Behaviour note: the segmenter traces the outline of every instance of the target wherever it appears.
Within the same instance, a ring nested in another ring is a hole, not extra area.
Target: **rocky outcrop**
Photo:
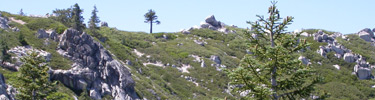
[[[47,31],[43,29],[39,29],[36,34],[37,37],[40,38],[48,38],[53,40],[58,41],[58,35],[55,30],[47,30]]]
[[[371,75],[371,70],[369,62],[367,62],[362,58],[359,59],[355,62],[357,63],[354,67],[354,72],[356,72],[356,76],[357,75],[359,79],[372,79],[373,77],[372,73]]]
[[[24,63],[21,60],[21,58],[28,55],[29,53],[34,52],[38,53],[39,56],[42,56],[48,63],[51,60],[52,56],[50,53],[42,50],[34,49],[32,47],[28,46],[18,46],[13,48],[12,48],[6,52],[14,54],[14,55],[16,55],[11,58],[15,60],[15,63],[14,64],[8,63],[4,63],[4,64],[3,68],[4,67],[10,70],[18,71],[19,67]]]
[[[111,95],[114,99],[119,100],[130,100],[137,99],[138,97],[134,89],[134,82],[128,69],[118,61],[112,58],[111,54],[98,42],[94,41],[91,36],[73,29],[68,29],[61,35],[58,47],[58,52],[64,56],[70,58],[74,63],[71,69],[67,70],[52,70],[49,72],[51,76],[51,80],[59,80],[68,87],[77,90],[81,90],[85,88],[89,91],[89,96],[96,100],[100,99],[105,95]]]
[[[361,55],[355,54],[350,50],[346,48],[342,45],[337,42],[336,42],[335,38],[338,37],[345,37],[341,34],[337,33],[330,35],[325,34],[323,31],[320,31],[314,34],[314,40],[318,41],[319,42],[325,42],[329,44],[326,46],[320,46],[318,50],[317,51],[319,54],[325,57],[327,56],[326,54],[331,51],[335,52],[335,56],[338,58],[342,58],[345,61],[349,63],[356,63],[353,70],[359,79],[370,79],[374,77],[371,74],[371,69],[369,64]],[[358,33],[363,40],[368,39],[372,41],[373,34],[371,30],[369,29],[364,29]],[[339,69],[339,68],[340,67],[336,68]],[[361,36],[362,34],[362,38]],[[371,40],[370,38],[371,36]]]
[[[220,63],[222,63],[220,57],[215,55],[211,55],[210,60],[214,62],[214,63],[210,65],[216,67],[217,72],[218,71],[219,71],[223,70],[220,68],[226,68],[226,66],[222,64]]]
[[[8,85],[5,83],[5,79],[3,75],[3,74],[0,73],[0,100],[15,100],[15,97],[16,91],[12,86]]]
[[[181,30],[181,33],[188,34],[190,34],[190,31],[194,29],[198,29],[202,28],[209,29],[225,33],[227,34],[228,33],[234,33],[236,32],[232,30],[228,30],[228,29],[224,27],[226,26],[228,26],[223,23],[224,22],[217,21],[214,15],[213,15],[206,17],[205,21],[200,23],[200,26],[196,26],[189,28],[191,29],[185,30],[186,29]],[[235,27],[237,26],[233,25],[231,26]]]
[[[0,16],[0,28],[2,29],[6,29],[4,30],[9,29],[8,21],[10,21],[6,18],[1,16],[1,13]]]
[[[357,33],[360,38],[368,42],[375,42],[374,35],[373,31],[371,29],[367,28],[366,28],[362,30]]]

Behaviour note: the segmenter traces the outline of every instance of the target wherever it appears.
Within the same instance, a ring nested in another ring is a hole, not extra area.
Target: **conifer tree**
[[[19,94],[16,95],[16,98],[20,100],[41,100],[46,99],[47,96],[55,91],[56,90],[52,87],[56,84],[49,81],[49,74],[47,73],[49,69],[46,64],[44,60],[40,55],[39,57],[37,52],[33,52],[28,55],[20,59],[25,63],[20,68],[18,77],[19,83],[17,83]]]
[[[94,8],[92,12],[92,15],[89,22],[89,28],[92,29],[98,29],[98,25],[96,24],[100,23],[99,17],[97,15],[98,10],[97,9],[95,5]]]
[[[80,31],[82,31],[83,30],[85,26],[83,24],[84,19],[82,15],[81,15],[83,11],[84,10],[80,9],[79,5],[77,3],[73,6],[72,15],[71,13],[72,17],[72,21],[73,23],[72,27],[77,30]]]
[[[72,25],[72,19],[71,21],[72,17],[72,8],[69,8],[65,9],[57,9],[53,11],[53,14],[56,15],[51,17],[51,18],[62,23],[63,24],[68,27],[71,27]]]
[[[19,13],[20,16],[25,16],[25,12],[24,14],[23,9],[21,9]]]
[[[144,15],[144,16],[146,20],[145,23],[150,23],[150,33],[152,33],[152,29],[153,23],[160,24],[160,21],[156,20],[158,19],[158,15],[157,17],[156,12],[151,9]]]
[[[277,100],[281,98],[284,99],[292,99],[308,97],[314,90],[314,85],[321,81],[320,77],[315,77],[314,69],[313,71],[310,66],[301,65],[303,64],[293,54],[300,50],[305,49],[308,45],[304,39],[303,42],[298,42],[300,34],[294,35],[286,33],[287,26],[291,24],[293,17],[288,16],[284,19],[280,18],[279,10],[276,7],[276,3],[274,0],[268,10],[269,17],[265,18],[264,16],[256,15],[259,19],[254,22],[248,22],[251,26],[251,30],[245,31],[245,36],[249,42],[249,48],[252,53],[244,56],[238,67],[232,70],[228,71],[228,75],[231,80],[230,84],[238,86],[234,91],[251,91],[247,96],[247,98],[264,99],[272,99]]]

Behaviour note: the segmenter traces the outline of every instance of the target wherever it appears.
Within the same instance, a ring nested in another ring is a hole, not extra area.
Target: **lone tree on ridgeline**
[[[98,10],[97,9],[95,5],[94,8],[92,12],[92,15],[88,23],[89,23],[89,28],[92,29],[98,29],[99,28],[97,24],[101,23],[100,22],[99,17],[97,15]]]
[[[72,17],[72,21],[73,23],[72,27],[77,30],[80,31],[82,31],[85,27],[83,23],[84,19],[82,15],[83,11],[84,10],[80,9],[79,5],[77,3],[73,6],[72,15],[71,13]]]
[[[146,20],[145,23],[150,23],[150,33],[152,33],[152,29],[153,23],[160,24],[160,21],[156,20],[158,19],[158,15],[157,17],[155,11],[154,12],[151,8],[144,16]]]
[[[299,51],[305,49],[308,45],[304,39],[299,42],[300,38],[299,39],[300,34],[294,35],[285,33],[287,26],[291,24],[293,17],[288,16],[284,19],[280,17],[279,11],[276,7],[276,3],[274,0],[268,10],[269,18],[263,16],[257,15],[259,19],[254,22],[246,22],[251,25],[251,30],[245,31],[245,36],[249,42],[249,48],[252,53],[244,56],[238,67],[232,70],[228,70],[228,75],[231,81],[229,84],[239,86],[233,90],[236,91],[252,91],[245,97],[248,99],[271,99],[275,100],[282,99],[292,99],[309,97],[314,90],[314,84],[321,82],[321,78],[308,66],[302,64],[294,54]]]

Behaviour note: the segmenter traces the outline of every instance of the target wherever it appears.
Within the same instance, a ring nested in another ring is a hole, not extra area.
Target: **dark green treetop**
[[[150,23],[150,33],[152,33],[152,29],[153,23],[160,24],[160,21],[156,20],[158,19],[158,15],[157,17],[156,12],[151,9],[144,15],[146,21],[144,22],[146,23]]]

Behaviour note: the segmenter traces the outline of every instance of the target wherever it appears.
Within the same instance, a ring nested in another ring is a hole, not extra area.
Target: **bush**
[[[33,30],[44,29],[53,29],[57,31],[55,32],[62,34],[60,33],[64,33],[62,32],[67,29],[67,27],[60,23],[51,19],[40,18],[36,18],[38,19],[32,20],[26,24],[26,26]]]

